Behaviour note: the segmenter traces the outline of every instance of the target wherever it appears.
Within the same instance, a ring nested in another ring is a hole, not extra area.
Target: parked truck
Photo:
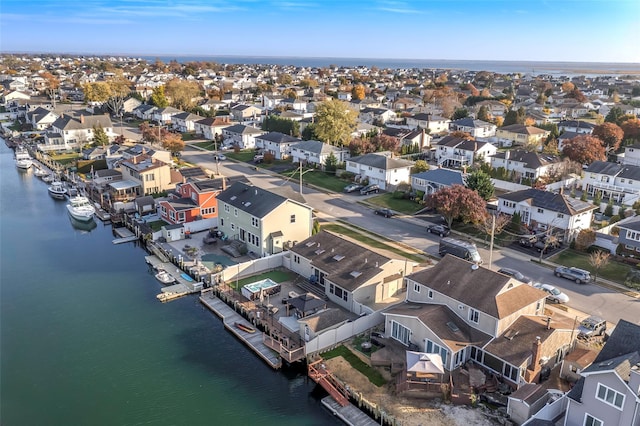
[[[482,261],[475,244],[459,240],[453,238],[445,237],[440,240],[439,251],[440,256],[445,256],[446,254],[450,254],[481,265]]]

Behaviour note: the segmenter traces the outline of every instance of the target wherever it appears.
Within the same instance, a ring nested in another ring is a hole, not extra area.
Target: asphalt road
[[[530,261],[532,258],[537,259],[538,255],[534,252],[529,255],[519,251],[507,249],[498,250],[494,248],[491,268],[496,270],[502,267],[516,269],[538,282],[550,284],[558,288],[570,297],[570,301],[567,305],[576,310],[575,316],[599,315],[614,325],[621,318],[640,325],[640,300],[595,284],[578,285],[566,279],[555,277],[552,270]],[[303,187],[304,198],[314,209],[327,215],[339,218],[383,236],[437,256],[439,237],[426,232],[425,227],[428,222],[414,219],[390,218],[375,215],[372,208],[357,202],[370,197],[353,194],[326,193],[307,187]],[[257,171],[252,165],[225,160],[216,164],[211,153],[187,147],[183,153],[183,159],[228,177],[245,176],[256,186],[266,189],[288,185],[296,192],[300,190],[299,181],[288,181],[269,174],[258,167]],[[479,252],[487,266],[490,255],[488,248],[479,244]]]

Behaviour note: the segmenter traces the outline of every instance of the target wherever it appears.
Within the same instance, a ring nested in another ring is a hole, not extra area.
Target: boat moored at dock
[[[161,269],[155,274],[155,278],[163,284],[167,285],[170,284],[174,283],[176,280],[173,276],[169,274],[166,270]]]
[[[15,152],[15,157],[16,167],[23,170],[28,170],[33,165],[33,161],[30,155],[27,150],[21,147],[18,147]]]
[[[69,213],[74,219],[85,222],[93,220],[93,217],[95,213],[95,209],[87,197],[79,195],[75,197],[70,198],[70,201],[67,205],[67,209]]]
[[[63,182],[57,181],[55,181],[51,183],[52,184],[48,187],[48,191],[51,196],[52,197],[56,199],[65,199],[65,198],[67,194],[67,190],[62,183]]]

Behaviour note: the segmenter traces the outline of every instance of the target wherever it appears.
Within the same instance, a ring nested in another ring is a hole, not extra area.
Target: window
[[[537,212],[542,214],[543,212],[544,214],[544,210],[540,208],[539,209],[538,207]]]
[[[407,328],[400,324],[395,321],[392,321],[392,328],[391,337],[399,341],[405,345],[409,346],[409,338],[411,334],[411,330]]]
[[[608,404],[616,407],[622,409],[624,402],[624,395],[606,386],[599,383],[598,386],[596,395],[597,399],[598,399]]]
[[[585,415],[584,426],[603,426],[603,422],[600,420],[587,413]]]
[[[230,206],[227,204],[225,204],[224,207],[224,211],[227,213],[231,212],[230,211]]]
[[[470,308],[469,313],[469,320],[477,324],[479,321],[479,312],[476,310],[472,308]]]
[[[420,284],[416,283],[414,283],[414,290],[416,293],[420,293]]]
[[[235,224],[233,223],[231,223],[230,227],[233,232],[235,229]]]
[[[446,365],[447,355],[448,357],[448,352],[445,347],[443,347],[427,339],[426,341],[425,348],[425,352],[428,353],[434,353],[438,354],[439,353],[442,359],[444,365]]]
[[[298,263],[299,265],[300,261],[300,256],[296,255],[293,256],[294,263]]]
[[[633,240],[640,241],[640,232],[635,231],[631,231],[627,230],[626,233],[626,238],[630,240]]]
[[[253,217],[251,219],[252,226],[257,227],[259,226],[259,220],[257,218]]]
[[[511,208],[515,208],[515,202],[511,202],[506,200],[503,200],[503,205],[506,207]]]
[[[559,214],[558,212],[557,217],[561,219],[564,218],[564,214],[560,213]]]
[[[433,299],[433,291],[429,289],[428,291],[428,295],[427,293],[429,299]]]
[[[238,214],[238,209],[236,209],[238,208],[234,209],[234,214],[237,218]]]
[[[296,221],[296,217],[295,215],[291,215],[290,218],[290,223],[295,223]]]
[[[220,226],[223,227],[224,225],[224,218],[220,218]]]

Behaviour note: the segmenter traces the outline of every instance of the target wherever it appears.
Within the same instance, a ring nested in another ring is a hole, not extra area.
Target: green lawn
[[[255,154],[255,150],[250,149],[252,150],[242,150],[237,152],[231,151],[226,151],[225,154],[226,157],[242,162],[246,162],[247,163],[252,162]]]
[[[576,267],[590,271],[595,277],[595,268],[589,264],[589,255],[584,253],[578,252],[574,250],[568,249],[548,259],[553,262],[562,265]],[[623,284],[628,271],[631,269],[631,266],[611,260],[607,266],[599,271],[598,276],[618,283]]]
[[[380,195],[372,197],[367,199],[367,202],[375,205],[381,207],[385,207],[400,213],[407,214],[412,214],[424,207],[414,201],[409,199],[402,199],[394,198],[392,193],[385,193]]]
[[[146,224],[155,232],[160,231],[162,227],[163,226],[168,224],[165,221],[161,220],[157,220]]]
[[[368,378],[370,382],[378,387],[385,385],[387,383],[383,376],[375,369],[364,362],[356,355],[343,345],[342,345],[328,352],[323,353],[322,356],[325,359],[330,359],[341,356],[354,368]]]
[[[184,132],[186,133],[181,133],[181,134],[183,141],[188,141],[192,140],[196,138],[196,134],[193,132]]]
[[[266,272],[236,281],[231,282],[227,283],[236,290],[239,291],[244,285],[263,280],[268,278],[275,282],[280,283],[287,281],[291,281],[295,279],[297,275],[286,271],[274,270],[272,271]]]
[[[421,263],[425,261],[425,257],[406,252],[394,246],[387,245],[381,240],[385,240],[384,236],[376,238],[370,237],[350,228],[345,227],[338,224],[323,224],[322,229],[345,235],[353,239],[364,243],[372,247],[386,250],[394,253],[400,256],[416,262]]]
[[[303,172],[303,184],[306,183],[335,192],[342,192],[345,186],[351,183],[338,178],[333,174],[327,173],[317,170]],[[282,173],[287,177],[291,177],[292,180],[299,181],[299,172],[297,169],[293,172]]]
[[[211,141],[204,141],[200,142],[195,142],[188,145],[193,145],[209,151],[213,151],[217,148],[216,147],[217,144]]]

